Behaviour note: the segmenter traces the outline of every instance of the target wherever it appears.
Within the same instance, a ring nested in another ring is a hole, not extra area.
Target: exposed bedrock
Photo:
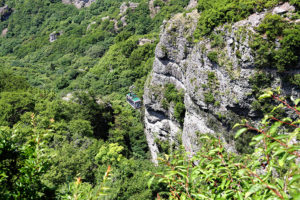
[[[219,136],[226,144],[226,149],[230,151],[235,151],[234,141],[231,139],[233,134],[232,125],[237,122],[246,117],[254,121],[259,119],[260,116],[250,107],[255,97],[251,96],[252,87],[248,80],[256,71],[254,63],[254,58],[249,43],[251,40],[255,27],[259,25],[263,19],[266,13],[257,13],[250,16],[246,19],[230,25],[225,25],[215,29],[215,33],[221,33],[223,44],[216,46],[210,38],[204,38],[195,44],[193,41],[193,34],[196,28],[199,15],[196,10],[186,14],[178,14],[168,21],[164,22],[160,36],[160,41],[157,46],[155,52],[155,60],[153,64],[153,69],[145,85],[144,97],[145,115],[144,119],[145,125],[145,132],[150,151],[152,156],[153,162],[157,162],[157,158],[159,151],[159,142],[166,142],[177,145],[182,142],[186,150],[192,152],[196,152],[199,147],[197,138],[200,134],[207,133]],[[185,117],[182,126],[174,116],[174,103],[164,105],[165,97],[165,86],[168,84],[173,84],[179,92],[181,89],[184,93]],[[277,74],[276,69],[267,71],[272,75],[272,87],[281,86],[286,94],[295,95],[299,95],[299,91],[292,87],[283,86],[282,81]],[[210,55],[213,51],[217,55],[217,60],[212,61]]]

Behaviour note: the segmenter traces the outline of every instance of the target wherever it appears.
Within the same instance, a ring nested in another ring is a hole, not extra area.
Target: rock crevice
[[[251,96],[252,90],[252,86],[249,80],[256,72],[254,60],[254,56],[250,47],[250,43],[256,27],[262,22],[267,11],[253,14],[246,19],[233,24],[221,26],[215,29],[213,34],[217,35],[221,38],[222,44],[216,45],[211,38],[205,37],[200,41],[196,43],[193,42],[193,34],[196,28],[199,16],[200,16],[195,9],[189,13],[176,15],[171,19],[163,23],[160,35],[160,41],[157,46],[155,52],[155,58],[152,71],[146,82],[144,94],[145,115],[144,119],[145,125],[145,132],[152,157],[153,162],[157,162],[157,158],[159,151],[159,141],[167,141],[171,145],[180,138],[186,150],[191,152],[195,152],[200,148],[197,139],[199,135],[208,133],[220,137],[226,144],[225,146],[228,151],[236,151],[234,141],[229,139],[229,136],[233,134],[232,130],[232,126],[235,122],[239,122],[244,116],[254,120],[259,118],[258,114],[254,111],[251,105],[255,98]],[[164,92],[167,84],[173,84],[178,91],[184,91],[185,116],[183,125],[179,123],[174,116],[174,103],[165,104]],[[274,68],[274,71],[270,70],[274,80],[278,80],[279,76]],[[275,81],[271,87],[283,86],[281,82]],[[291,90],[289,87],[284,93],[295,93],[295,87]],[[210,54],[214,55],[216,60],[214,60]]]

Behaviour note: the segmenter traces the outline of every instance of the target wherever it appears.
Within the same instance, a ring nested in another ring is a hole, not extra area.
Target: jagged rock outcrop
[[[87,27],[87,31],[90,30],[93,25],[94,25],[98,23],[96,21],[92,21]]]
[[[120,19],[122,23],[123,28],[124,27],[127,26],[126,17],[127,16],[126,13],[128,9],[131,9],[133,12],[139,5],[139,3],[130,2],[130,1],[128,2],[123,2],[120,7],[120,11],[119,16],[121,16]],[[115,30],[118,30],[119,29],[118,24],[116,21],[115,26]]]
[[[156,14],[160,11],[161,7],[154,4],[155,2],[155,0],[149,0],[149,4],[150,16],[152,18],[154,18]],[[162,0],[162,2],[166,2],[165,3],[169,1],[170,0]]]
[[[275,14],[283,14],[290,11],[295,11],[295,7],[290,5],[287,1],[285,4],[284,2],[284,4],[280,6],[275,8],[272,13]]]
[[[3,21],[7,19],[8,19],[8,18],[11,14],[13,10],[6,5],[2,6],[4,7],[0,7],[0,20]]]
[[[190,1],[187,7],[186,8],[187,10],[191,9],[196,8],[198,4],[198,0],[190,0]]]
[[[154,41],[150,39],[146,38],[141,38],[141,40],[140,38],[138,43],[141,47],[142,46],[149,43],[153,43]]]
[[[53,32],[49,35],[49,42],[51,42],[51,43],[57,40],[59,36],[60,36],[64,33],[62,31],[58,32],[55,31]]]
[[[62,3],[67,4],[72,4],[77,8],[79,9],[83,7],[88,7],[96,0],[62,0]]]
[[[130,2],[123,2],[120,7],[120,12],[118,16],[119,20],[122,22],[122,26],[124,27],[127,26],[126,18],[127,16],[126,14],[128,9],[131,9],[129,10],[134,11],[139,5],[139,3],[135,3],[128,1]],[[107,20],[109,20],[114,23],[114,30],[117,31],[121,28],[118,22],[118,20],[113,18],[111,20],[109,16],[105,16],[107,17],[102,17],[102,21]]]
[[[129,8],[133,10],[138,7],[139,3],[128,2],[127,4],[127,2],[123,2],[120,7],[120,15],[124,15],[128,9]]]
[[[247,117],[253,120],[258,120],[258,114],[252,109],[251,104],[255,98],[251,96],[252,87],[249,81],[256,71],[254,63],[254,56],[249,44],[255,31],[254,27],[258,26],[264,18],[266,12],[253,14],[246,19],[238,22],[232,25],[225,25],[215,29],[215,34],[218,34],[223,42],[217,48],[214,41],[209,38],[204,38],[200,41],[194,44],[192,37],[193,33],[196,28],[199,15],[195,9],[192,13],[182,14],[177,14],[169,21],[164,22],[160,36],[160,41],[157,46],[155,52],[155,60],[153,64],[153,69],[145,85],[144,97],[145,115],[144,119],[145,127],[145,132],[149,148],[151,152],[153,162],[157,162],[157,155],[159,151],[159,142],[180,143],[181,140],[187,151],[194,152],[200,148],[197,139],[201,133],[208,133],[219,136],[226,144],[227,151],[235,151],[234,142],[229,137],[233,134],[231,128],[234,123],[239,121],[243,118]],[[173,84],[178,90],[182,90],[184,94],[185,113],[183,126],[178,122],[174,116],[174,104],[164,105],[165,98],[164,93],[166,84]],[[282,81],[277,74],[275,69],[268,69],[273,77],[272,87],[282,86],[284,93],[295,96],[299,96],[299,91],[294,88],[284,88]],[[214,55],[215,61],[211,55]]]

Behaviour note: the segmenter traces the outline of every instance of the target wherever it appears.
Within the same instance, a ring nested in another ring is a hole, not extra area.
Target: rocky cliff
[[[95,0],[62,0],[62,3],[67,4],[71,4],[75,5],[75,7],[79,9],[79,8],[86,7],[90,6]]]
[[[251,105],[255,99],[252,93],[252,86],[249,80],[258,72],[250,45],[255,29],[263,20],[267,11],[251,15],[246,19],[230,25],[224,25],[215,29],[212,37],[205,37],[197,42],[193,42],[193,32],[195,31],[200,14],[195,10],[186,14],[178,14],[168,21],[164,22],[160,36],[160,41],[156,48],[153,69],[145,85],[144,97],[145,115],[144,119],[145,125],[145,132],[153,161],[156,162],[157,156],[162,148],[162,143],[170,146],[182,143],[187,151],[194,152],[199,148],[197,137],[204,132],[219,136],[226,144],[227,151],[236,151],[234,142],[232,138],[233,133],[232,128],[233,124],[243,118],[249,118],[253,121],[258,120],[261,116]],[[166,102],[166,87],[172,83],[178,91],[183,91],[185,111],[183,124],[175,116],[175,102]],[[299,96],[299,91],[294,87],[285,85],[276,70],[268,69],[272,82],[272,87],[282,86],[284,94]],[[267,12],[275,12],[277,8]],[[298,70],[289,73],[299,73]]]

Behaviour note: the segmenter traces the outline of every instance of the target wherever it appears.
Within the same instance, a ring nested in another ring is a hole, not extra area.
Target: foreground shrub
[[[153,175],[149,181],[149,187],[155,178],[160,182],[165,184],[169,190],[167,194],[167,199],[296,199],[300,194],[299,185],[299,165],[296,160],[300,157],[299,151],[298,138],[300,128],[298,127],[300,114],[298,105],[300,98],[294,101],[295,107],[290,106],[282,97],[275,95],[271,92],[267,92],[259,98],[272,98],[282,103],[273,109],[272,112],[265,116],[257,128],[253,126],[244,119],[241,124],[236,124],[235,127],[243,127],[236,132],[236,138],[251,131],[256,133],[250,144],[255,146],[255,152],[251,154],[239,155],[232,153],[226,151],[220,138],[216,138],[207,135],[203,135],[198,139],[202,146],[198,153],[194,155],[190,155],[181,151],[177,152],[170,156],[166,155],[161,160],[165,167],[161,172]],[[296,115],[295,119],[287,118],[279,120],[271,115],[280,107],[284,107],[289,110],[293,111]],[[157,194],[159,200],[163,197],[165,193]]]

